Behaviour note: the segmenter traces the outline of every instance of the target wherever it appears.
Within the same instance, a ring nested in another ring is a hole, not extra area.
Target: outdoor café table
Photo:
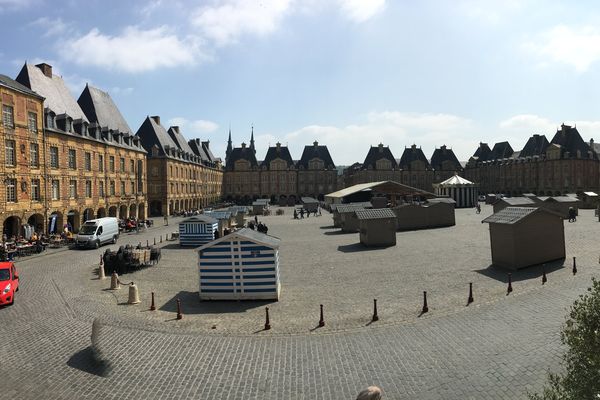
[[[24,256],[31,255],[35,249],[34,245],[30,244],[19,244],[21,245],[17,245],[17,250],[16,248],[17,254],[19,257]]]
[[[61,247],[63,243],[63,239],[59,237],[57,238],[52,238],[50,242],[50,247],[54,247],[56,248]]]

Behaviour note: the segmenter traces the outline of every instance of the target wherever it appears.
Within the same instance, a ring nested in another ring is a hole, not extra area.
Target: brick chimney
[[[52,78],[52,66],[48,64],[44,63],[41,63],[36,65],[43,73],[46,77],[51,78]]]
[[[156,124],[160,125],[160,116],[151,116],[152,120],[153,119]]]

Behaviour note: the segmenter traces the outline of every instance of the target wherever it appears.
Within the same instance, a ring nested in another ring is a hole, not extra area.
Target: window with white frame
[[[52,146],[51,148],[50,146],[50,164],[51,168],[58,168],[59,166],[59,162],[58,147],[56,147]]]
[[[40,188],[40,179],[32,179],[31,182],[31,196],[30,196],[32,201],[40,201],[41,197]]]
[[[76,198],[77,196],[77,181],[72,179],[69,182],[69,197],[72,198]]]
[[[99,170],[100,172],[104,172],[104,159],[103,155],[98,155],[98,164]]]
[[[121,195],[125,195],[125,183],[126,182],[122,181],[120,183],[120,193]]]
[[[2,109],[2,113],[3,125],[7,128],[14,128],[14,109],[12,106],[8,105],[3,105]]]
[[[110,195],[113,196],[115,195],[115,181],[112,181],[111,179],[110,184]]]
[[[125,172],[125,160],[122,156],[120,159],[120,172]]]
[[[59,200],[60,198],[60,181],[58,180],[52,180],[51,185],[51,194],[52,200]]]
[[[17,165],[16,164],[16,156],[15,141],[13,140],[5,140],[6,152],[6,165],[13,166]]]
[[[115,172],[115,160],[114,156],[109,156],[109,171],[111,172]]]
[[[87,152],[86,152],[84,158],[85,166],[85,170],[87,171],[91,171],[91,153]]]
[[[91,180],[86,180],[85,185],[85,192],[86,198],[91,198],[92,196],[92,184]]]
[[[6,201],[9,202],[17,202],[17,195],[16,188],[17,182],[16,184],[16,179],[12,178],[8,178],[10,179],[6,179],[6,195],[7,193]]]
[[[33,134],[37,134],[38,133],[37,122],[37,113],[32,112],[28,112],[28,128],[29,132]]]
[[[104,183],[105,182],[101,181],[99,183],[99,197],[104,197],[105,193],[104,195]]]
[[[36,143],[31,143],[30,146],[30,166],[33,167],[39,167],[39,145]]]
[[[133,194],[135,193],[135,182],[131,181],[130,184],[130,193]]]

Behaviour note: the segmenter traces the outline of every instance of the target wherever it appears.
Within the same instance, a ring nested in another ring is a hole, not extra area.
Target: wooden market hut
[[[433,184],[434,190],[437,196],[447,196],[455,200],[457,208],[467,208],[474,207],[477,203],[477,198],[479,190],[479,185],[459,176],[456,172],[453,176],[437,184]]]
[[[508,207],[494,214],[481,221],[489,224],[492,259],[492,263],[505,268],[516,269],[565,258],[566,252],[565,248],[564,225],[562,216],[554,211],[549,210],[543,207]]]
[[[269,199],[256,199],[252,204],[252,211],[254,215],[263,215],[265,210],[267,210],[269,206]]]
[[[356,216],[355,211],[365,209],[365,207],[359,204],[339,204],[336,208],[334,215],[334,227],[337,223],[343,232],[350,233],[359,232],[359,222]],[[336,216],[338,216],[337,221]]]
[[[313,212],[317,210],[319,205],[319,201],[318,200],[311,197],[302,197],[301,199],[302,207],[306,210],[310,212]]]
[[[558,213],[566,219],[569,217],[569,209],[574,207],[576,215],[578,215],[579,202],[578,199],[570,196],[552,196],[554,197],[549,197],[544,200],[542,206],[547,209]]]
[[[396,246],[396,233],[397,219],[395,214],[390,208],[382,208],[380,209],[364,209],[355,211],[356,217],[359,221],[360,243],[366,246]]]
[[[398,221],[397,225],[397,229],[401,231],[409,230],[426,229],[453,226],[455,225],[455,207],[452,201],[436,201],[430,198],[429,203],[423,204],[413,203],[415,204],[403,204],[392,209],[396,216]]]
[[[539,206],[538,202],[535,197],[527,197],[519,197],[501,198],[497,199],[493,206],[493,211],[494,213],[498,212],[507,207],[535,207]]]
[[[218,228],[219,236],[223,236],[225,232],[225,229],[232,230],[233,227],[236,226],[234,213],[231,211],[218,210],[214,211],[208,211],[203,214],[209,216],[218,220]]]
[[[235,220],[235,225],[238,227],[243,227],[245,224],[245,219],[246,215],[248,215],[250,210],[248,206],[241,206],[237,205],[239,206],[232,206],[227,210],[234,212]]]
[[[364,209],[373,208],[371,202],[355,202],[357,203],[339,204],[331,204],[330,209],[332,214],[333,222],[334,227],[342,227],[342,216],[337,208],[341,206],[343,212],[353,212],[359,209]],[[347,205],[351,207],[351,209],[347,209]]]
[[[196,247],[214,240],[214,233],[218,228],[218,223],[217,219],[204,215],[198,215],[186,219],[179,223],[179,242],[181,247],[192,246]]]
[[[278,300],[280,295],[279,262],[279,255],[280,239],[248,228],[243,228],[198,248],[199,264],[199,294],[200,300],[248,300],[271,299]]]
[[[583,209],[594,209],[598,208],[599,204],[599,200],[600,198],[598,194],[594,192],[588,191],[590,192],[585,192],[581,193],[578,197],[579,201],[579,207]]]

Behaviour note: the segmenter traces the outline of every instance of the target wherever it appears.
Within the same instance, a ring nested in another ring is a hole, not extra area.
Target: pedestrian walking
[[[165,226],[168,226],[168,217],[166,214],[164,217],[164,222]]]
[[[304,210],[302,207],[300,210],[300,218],[303,219],[304,217]]]

